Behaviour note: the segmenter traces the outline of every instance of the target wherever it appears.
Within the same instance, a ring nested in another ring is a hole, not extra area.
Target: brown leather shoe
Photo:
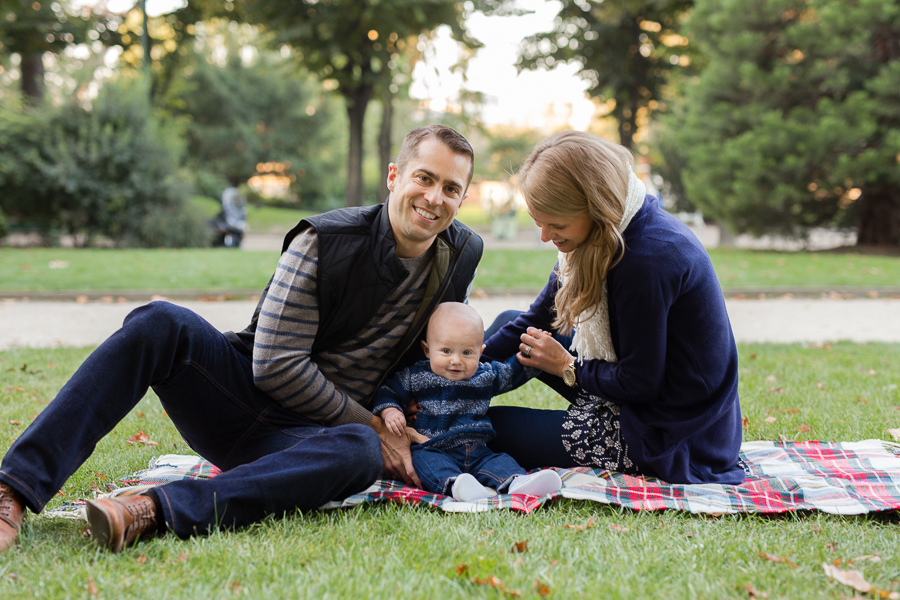
[[[117,498],[107,498],[87,501],[87,517],[90,524],[91,536],[98,543],[116,554],[136,542],[139,538],[154,534],[157,529],[156,509],[152,499],[144,494]]]
[[[13,546],[15,543],[23,521],[24,515],[24,503],[21,495],[10,486],[4,483],[0,483],[0,552],[4,552]]]

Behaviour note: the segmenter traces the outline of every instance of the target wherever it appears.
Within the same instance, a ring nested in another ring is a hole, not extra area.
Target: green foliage
[[[43,94],[43,70],[42,55],[46,52],[60,53],[68,46],[86,41],[93,19],[75,13],[69,9],[70,3],[64,0],[53,2],[37,2],[29,0],[5,0],[0,11],[0,54],[19,53],[21,58],[21,83],[24,94],[33,99],[40,99]]]
[[[265,26],[275,34],[277,42],[288,45],[294,49],[305,67],[320,77],[334,82],[338,92],[345,98],[349,127],[346,199],[347,206],[361,205],[364,199],[363,166],[363,137],[366,108],[379,86],[388,87],[396,71],[404,67],[411,70],[415,60],[400,60],[400,53],[416,47],[418,36],[429,32],[441,25],[449,26],[454,38],[475,49],[479,43],[467,36],[464,27],[465,14],[477,6],[499,11],[509,4],[508,0],[487,0],[463,3],[452,0],[382,0],[378,2],[343,2],[336,0],[305,0],[286,3],[276,0],[243,0],[244,21]]]
[[[517,66],[521,69],[552,68],[558,63],[574,63],[580,66],[579,75],[589,82],[588,94],[605,102],[612,100],[610,113],[619,124],[620,143],[629,148],[640,121],[661,107],[664,88],[672,71],[690,65],[686,51],[687,39],[677,34],[680,20],[694,0],[560,0],[561,7],[552,31],[531,36],[523,41]]]
[[[298,70],[294,62],[266,49],[251,27],[234,34],[227,26],[201,25],[195,54],[187,71],[166,101],[171,113],[183,118],[188,163],[197,174],[198,192],[218,198],[228,181],[244,183],[255,174],[259,163],[277,163],[283,170],[274,174],[291,180],[289,201],[305,207],[330,208],[343,193],[343,178],[340,165],[343,161],[340,127],[344,124],[335,100],[327,95],[311,77]],[[248,53],[256,56],[246,61]]]
[[[184,210],[186,195],[185,185],[175,177],[182,147],[175,128],[153,116],[143,87],[120,81],[107,84],[89,108],[73,103],[58,108],[44,107],[22,114],[6,111],[0,112],[0,137],[10,145],[2,144],[11,160],[0,169],[0,196],[3,210],[11,217],[36,224],[45,232],[61,232],[76,235],[82,245],[91,245],[100,235],[110,238],[122,245],[204,245],[206,241],[205,224]]]
[[[666,121],[661,146],[668,162],[684,166],[682,181],[685,193],[706,215],[729,222],[739,231],[773,232],[800,235],[811,226],[858,226],[860,244],[900,244],[900,109],[900,4],[869,0],[766,0],[715,2],[698,0],[689,27],[710,63],[696,82],[686,86],[682,107]]]

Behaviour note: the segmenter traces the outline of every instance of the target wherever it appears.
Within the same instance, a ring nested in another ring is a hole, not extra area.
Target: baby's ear
[[[426,357],[430,356],[429,355],[429,351],[427,342],[424,340],[422,340],[421,343],[423,351]]]
[[[482,344],[481,351],[482,354],[485,348],[486,348],[486,344]]]

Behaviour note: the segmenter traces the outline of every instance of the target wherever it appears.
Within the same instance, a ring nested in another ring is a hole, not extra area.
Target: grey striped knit
[[[398,354],[396,345],[408,329],[423,298],[433,256],[433,248],[420,257],[402,260],[410,275],[385,301],[368,324],[353,337],[330,351],[313,353],[312,348],[319,322],[317,287],[318,251],[316,232],[310,228],[297,235],[281,258],[260,313],[253,351],[254,383],[283,406],[325,425],[353,423],[369,424],[373,414],[359,403],[373,394],[376,385]]]

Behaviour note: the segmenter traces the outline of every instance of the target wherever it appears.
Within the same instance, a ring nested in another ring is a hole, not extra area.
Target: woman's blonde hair
[[[622,236],[618,229],[624,214],[633,157],[628,149],[593,135],[576,131],[565,131],[549,137],[534,148],[517,174],[518,187],[530,209],[550,215],[564,217],[589,216],[592,224],[587,240],[567,255],[568,271],[563,284],[555,295],[556,317],[553,326],[565,333],[570,332],[579,316],[597,306],[608,271],[620,260],[624,244]]]

